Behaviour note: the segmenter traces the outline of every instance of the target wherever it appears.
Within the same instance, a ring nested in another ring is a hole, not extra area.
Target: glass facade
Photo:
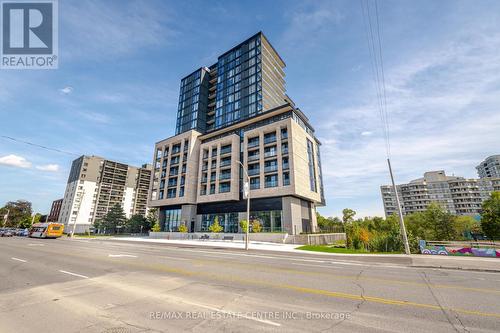
[[[307,152],[308,156],[309,172],[310,186],[310,190],[314,192],[317,192],[316,178],[316,173],[314,165],[314,147],[312,142],[308,139],[306,139],[307,141]]]
[[[262,232],[279,232],[283,231],[282,226],[282,210],[273,210],[271,211],[259,211],[250,213],[250,220],[252,221],[256,220],[260,222],[262,227]]]
[[[205,121],[208,97],[208,82],[209,74],[205,68],[201,68],[185,78],[181,80],[178,110],[177,117],[176,134],[178,134],[193,129],[204,132],[205,128]]]
[[[160,223],[162,227],[162,231],[178,231],[178,229],[181,223],[181,209],[170,209],[164,211],[164,219]]]
[[[218,58],[217,67],[216,110],[214,130],[256,115],[262,112],[262,90],[261,37],[262,36],[258,35]]]
[[[228,213],[224,214],[203,214],[201,222],[201,231],[209,231],[209,227],[214,223],[215,217],[218,217],[218,221],[220,225],[224,228],[222,232],[237,233],[238,231],[238,213]]]

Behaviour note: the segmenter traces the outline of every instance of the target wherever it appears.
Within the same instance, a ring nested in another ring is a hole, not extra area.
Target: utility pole
[[[406,229],[404,223],[404,219],[400,203],[399,196],[394,179],[394,178],[390,161],[389,157],[387,160],[391,179],[394,193],[395,193],[396,201],[398,212],[400,228],[400,232],[403,238],[404,246],[406,255],[410,255],[411,254],[407,236]]]
[[[7,224],[10,211],[10,209],[8,209],[6,214],[3,217],[3,223],[2,227],[6,226]]]
[[[247,171],[244,165],[239,161],[236,161],[242,166],[243,172],[244,172],[246,176],[246,180],[243,187],[243,193],[247,200],[247,220],[245,234],[246,232],[245,243],[245,250],[249,251],[249,234],[250,214],[250,179]]]

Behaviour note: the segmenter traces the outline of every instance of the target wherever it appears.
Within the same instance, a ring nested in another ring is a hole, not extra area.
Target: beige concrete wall
[[[200,143],[197,139],[201,134],[194,130],[192,130],[158,142],[155,146],[153,161],[153,174],[150,189],[150,196],[148,206],[155,207],[168,205],[191,204],[196,204],[197,183],[199,159],[199,151]],[[176,190],[176,198],[166,198],[168,186],[166,183],[164,190],[164,199],[158,199],[159,191],[159,186],[161,179],[161,173],[163,161],[167,158],[167,167],[166,165],[167,174],[164,179],[168,184],[170,166],[170,158],[172,154],[172,146],[181,143],[180,160],[178,164],[179,168],[179,172]],[[182,174],[182,164],[186,161],[186,167],[184,193],[184,197],[179,197],[179,193],[181,185],[180,181]],[[156,157],[158,149],[165,151],[165,147],[169,147],[169,153],[167,157],[163,154],[158,161]],[[187,158],[184,160],[184,142],[188,138]],[[159,164],[159,170],[157,167]]]
[[[317,203],[321,202],[319,173],[316,156],[314,158],[314,162],[316,170],[316,176],[317,192],[311,191],[310,186],[309,163],[307,149],[307,138],[313,143],[314,147],[317,145],[316,140],[309,134],[298,124],[295,121],[291,121],[291,130],[289,130],[289,147],[292,164],[294,194],[304,198],[306,198]]]
[[[235,134],[231,134],[222,138],[211,141],[200,145],[198,157],[200,162],[198,165],[198,180],[197,201],[198,203],[233,200],[239,200],[239,171],[240,167],[238,163],[240,151],[240,140],[239,136]],[[225,193],[219,193],[219,185],[221,182],[219,178],[221,172],[220,167],[221,158],[231,156],[231,166],[230,191]],[[204,172],[207,173],[207,191],[205,195],[201,195],[202,183],[202,176]],[[215,187],[215,194],[210,194],[210,178],[214,171],[216,176]],[[221,147],[230,144],[231,146],[231,153],[221,156]],[[209,152],[208,159],[204,160],[203,158],[203,154],[206,149]],[[204,162],[208,162],[208,169],[204,171],[202,169]],[[212,161],[216,161],[216,169],[211,168]],[[217,155],[213,158],[212,151],[217,148]]]
[[[286,186],[283,186],[283,156],[281,148],[282,141],[281,138],[281,128],[290,128],[292,119],[286,119],[281,121],[261,127],[245,132],[244,137],[243,150],[244,152],[243,163],[247,169],[248,167],[248,149],[254,150],[256,147],[248,148],[248,139],[258,136],[259,138],[259,146],[258,146],[260,157],[258,161],[260,165],[260,172],[259,176],[260,180],[260,188],[251,190],[251,198],[258,198],[274,196],[294,195],[292,170],[293,166],[290,162],[290,156],[289,159],[290,185]],[[266,133],[276,132],[276,146],[277,154],[276,158],[278,165],[278,169],[277,173],[278,177],[278,186],[276,187],[265,188],[265,161],[275,159],[271,158],[268,159],[264,157],[264,151],[265,147],[274,145],[272,144],[264,145],[264,137]],[[257,162],[257,160],[252,160],[250,164]],[[251,176],[252,178],[256,176]]]

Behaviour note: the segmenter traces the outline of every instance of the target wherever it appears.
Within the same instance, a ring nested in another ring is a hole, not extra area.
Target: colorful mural
[[[450,245],[428,245],[425,240],[420,240],[419,244],[421,253],[423,254],[436,255],[461,256],[491,257],[500,258],[500,250],[492,247],[466,247]]]

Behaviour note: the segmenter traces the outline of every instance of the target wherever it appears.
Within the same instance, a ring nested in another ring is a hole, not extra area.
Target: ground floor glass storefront
[[[283,232],[282,225],[282,210],[273,210],[271,211],[259,211],[250,213],[250,220],[252,221],[256,220],[259,221],[262,227],[262,232]]]
[[[164,215],[163,221],[161,221],[162,231],[178,231],[178,229],[181,224],[181,209],[168,209],[168,210],[163,211]]]
[[[201,221],[201,231],[209,231],[209,227],[214,223],[215,217],[219,217],[218,218],[219,225],[223,227],[223,232],[230,233],[238,233],[238,223],[239,225],[238,217],[238,213],[226,213],[224,214],[203,214]]]

